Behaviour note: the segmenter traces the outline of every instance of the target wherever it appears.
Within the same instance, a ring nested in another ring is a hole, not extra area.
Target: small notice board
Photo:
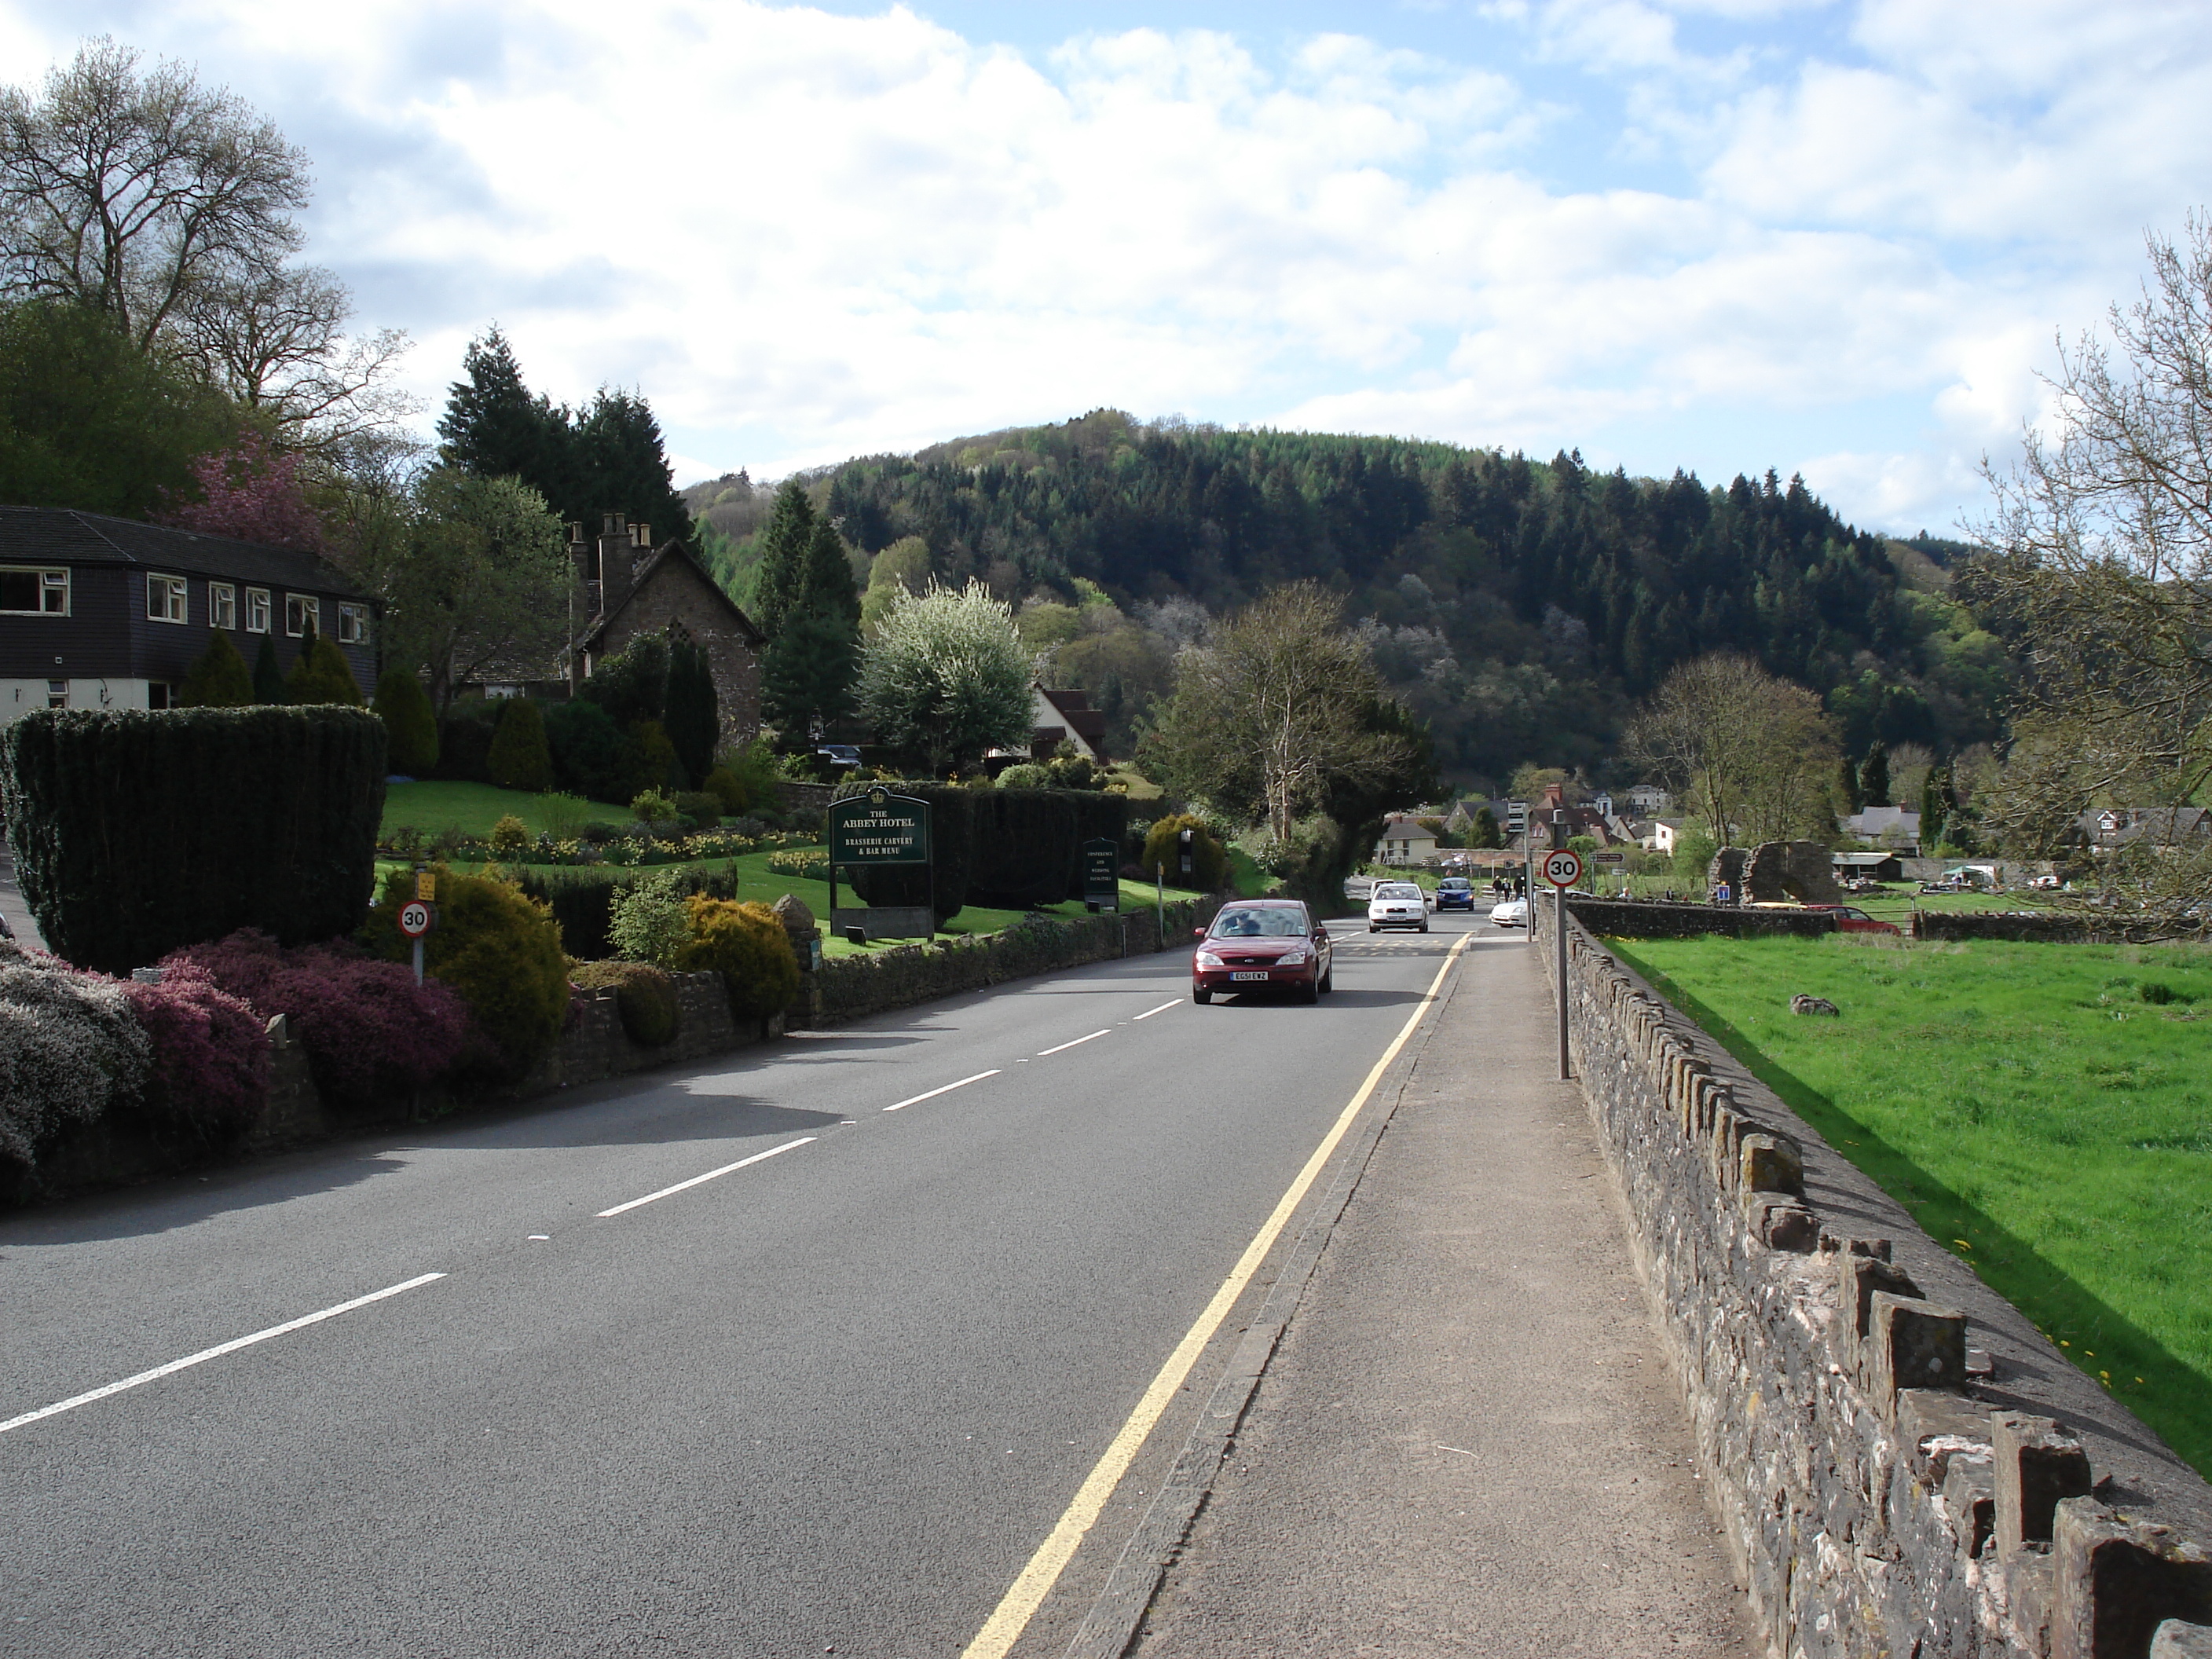
[[[934,931],[933,867],[932,864],[931,807],[927,801],[896,794],[881,787],[830,804],[828,813],[831,926],[841,933],[857,926],[869,937],[914,937]],[[931,868],[928,903],[921,907],[872,907],[861,911],[840,911],[836,902],[840,869],[917,864]]]

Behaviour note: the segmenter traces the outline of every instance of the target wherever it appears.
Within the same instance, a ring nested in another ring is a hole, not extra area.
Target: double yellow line
[[[1081,1544],[1199,1357],[1214,1336],[1293,1214],[1432,1003],[1447,974],[1473,935],[1469,933],[1455,943],[1423,997],[1186,1334],[1168,1358],[1053,1528],[962,1655],[960,1659],[1002,1659],[1018,1640]]]

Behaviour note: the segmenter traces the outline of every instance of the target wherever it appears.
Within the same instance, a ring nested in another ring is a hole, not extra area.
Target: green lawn
[[[521,819],[532,834],[573,827],[586,821],[622,822],[631,817],[626,809],[564,794],[505,790],[486,784],[456,781],[419,781],[388,785],[380,838],[388,838],[398,827],[410,826],[429,837],[450,828],[469,836],[487,837],[499,819],[510,814]]]
[[[1924,945],[1837,938],[1611,941],[1611,947],[1693,1018],[1870,1176],[2201,1471],[2212,1475],[2212,952],[2202,948],[2008,944]],[[1844,1011],[1840,1020],[1790,1015],[1790,994],[1826,995]]]

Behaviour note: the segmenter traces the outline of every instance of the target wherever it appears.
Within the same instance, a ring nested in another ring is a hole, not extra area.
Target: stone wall
[[[1742,1068],[1570,920],[1568,994],[1574,1066],[1624,1200],[1638,1268],[1660,1310],[1709,1485],[1765,1640],[1786,1659],[2143,1659],[2161,1628],[2162,1651],[2197,1652],[2212,1621],[2212,1489]]]
[[[1684,938],[1715,933],[1741,938],[1774,936],[1814,937],[1836,932],[1836,918],[1825,912],[1745,909],[1705,904],[1573,897],[1569,898],[1570,914],[1594,935],[1625,938]],[[1547,908],[1549,901],[1540,896],[1539,904]]]
[[[2114,919],[2071,914],[2033,913],[1950,913],[1916,910],[1911,930],[1915,938],[1941,940],[1985,939],[2060,944],[2153,943],[2173,937],[2150,928],[2131,928]]]
[[[1843,901],[1834,877],[1832,852],[1825,844],[1811,841],[1766,842],[1751,849],[1727,846],[1717,850],[1709,866],[1707,878],[1709,891],[1728,884],[1738,904],[1796,901],[1806,904],[1835,904]]]

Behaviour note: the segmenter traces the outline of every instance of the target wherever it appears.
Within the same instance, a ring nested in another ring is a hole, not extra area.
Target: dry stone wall
[[[1795,1659],[2128,1659],[2212,1651],[2212,1490],[1766,1090],[1570,919],[1566,990],[1575,1067],[1626,1206],[1638,1269],[1662,1311],[1706,1474],[1757,1615],[1775,1654]]]

